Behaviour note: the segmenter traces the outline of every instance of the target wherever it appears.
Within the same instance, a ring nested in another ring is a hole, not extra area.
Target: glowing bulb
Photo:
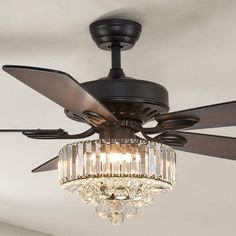
[[[118,153],[108,153],[107,155],[110,160],[111,163],[120,162],[122,161],[131,162],[132,158],[130,153],[124,153],[126,154]]]

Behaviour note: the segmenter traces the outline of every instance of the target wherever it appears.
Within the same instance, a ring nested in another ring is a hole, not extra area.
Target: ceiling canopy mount
[[[90,26],[90,32],[92,37],[96,44],[100,49],[107,50],[112,50],[113,45],[114,46],[119,46],[121,50],[127,50],[133,47],[139,38],[142,28],[141,24],[138,23],[134,21],[123,19],[103,19],[93,22]]]

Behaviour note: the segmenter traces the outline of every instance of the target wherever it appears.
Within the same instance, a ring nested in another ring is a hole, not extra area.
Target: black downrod
[[[121,46],[117,44],[115,44],[111,46],[111,55],[112,57],[111,56],[112,64],[112,69],[121,69]]]
[[[114,79],[124,77],[125,75],[121,67],[121,45],[119,44],[113,44],[111,47],[111,61],[112,61],[111,65],[111,69],[109,73],[108,77]]]
[[[90,26],[90,32],[93,39],[99,48],[108,51],[112,50],[112,57],[111,55],[112,63],[111,68],[108,77],[110,79],[122,79],[126,77],[121,67],[121,57],[120,52],[126,50],[131,49],[139,38],[142,28],[141,24],[137,22],[130,20],[124,19],[112,18],[110,19],[104,19],[93,22]]]

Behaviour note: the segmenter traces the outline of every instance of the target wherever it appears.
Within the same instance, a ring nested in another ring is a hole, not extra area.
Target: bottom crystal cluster
[[[125,218],[132,219],[138,214],[138,208],[151,203],[155,194],[170,191],[175,181],[175,153],[170,147],[153,142],[136,140],[104,140],[88,141],[70,144],[64,147],[59,154],[59,177],[62,188],[66,190],[80,195],[82,201],[88,204],[95,205],[96,211],[99,216],[104,219],[108,219],[114,224],[119,224],[123,222]]]
[[[92,204],[96,206],[96,210],[99,216],[104,219],[108,219],[114,224],[119,224],[123,222],[124,218],[132,219],[136,216],[138,212],[138,208],[151,203],[153,199],[153,193],[157,193],[166,192],[172,189],[171,184],[158,180],[142,178],[119,178],[115,177],[113,178],[81,179],[64,184],[63,188],[71,192],[79,194],[83,202],[88,204]]]

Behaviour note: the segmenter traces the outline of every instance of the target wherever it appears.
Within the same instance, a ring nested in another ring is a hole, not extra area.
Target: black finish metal
[[[155,127],[147,128],[142,128],[142,132],[146,134],[153,134],[160,133],[168,131],[175,130],[184,129],[192,127],[200,122],[198,118],[183,117],[181,118],[175,118],[167,120],[163,120],[158,122],[158,117],[157,115],[156,119],[158,123]]]
[[[38,139],[58,139],[62,138],[65,134],[67,134],[63,129],[53,130],[45,130],[37,129],[39,130],[28,131],[24,131],[21,133],[29,138]]]
[[[199,119],[197,118],[192,118],[186,117],[188,118],[183,117],[181,118],[173,119],[161,121],[159,123],[160,128],[165,131],[174,130],[184,129],[187,128],[191,127],[195,125],[199,122]],[[158,121],[158,117],[156,120]]]
[[[135,138],[135,134],[134,130],[130,129],[132,128],[126,127],[118,127],[120,128],[109,130],[101,130],[99,134],[101,140],[102,139],[111,139],[109,138],[116,139],[126,139],[126,138],[128,139]]]
[[[107,78],[110,79],[124,79],[126,78],[124,73],[123,69],[110,69],[109,73]]]
[[[69,109],[65,109],[64,112],[68,118],[69,118],[75,121],[83,123],[87,123],[87,121],[83,118],[85,117],[83,117],[79,114],[77,114],[68,110]]]
[[[180,135],[170,133],[166,132],[167,133],[164,133],[160,135],[159,135],[155,138],[157,141],[169,146],[176,147],[184,147],[187,142],[187,140],[183,137]]]
[[[31,172],[34,173],[49,171],[56,170],[58,167],[58,156],[55,157],[48,161],[33,169]]]
[[[121,46],[118,44],[119,45],[115,44],[111,46],[111,50],[112,54],[111,52],[112,58],[111,58],[112,60],[112,69],[121,69]]]
[[[122,19],[102,19],[104,20],[100,20],[96,21],[90,25],[90,32],[93,39],[99,48],[103,49],[104,50],[111,50],[112,45],[116,44],[121,46],[121,50],[126,50],[132,48],[138,39],[140,35],[142,28],[142,26],[138,23],[130,20]]]
[[[115,44],[111,46],[112,53],[110,54],[112,55],[111,57],[112,63],[110,71],[108,75],[108,78],[113,79],[118,79],[125,78],[125,75],[122,68],[121,67],[121,46],[116,44]]]
[[[98,80],[82,83],[83,87],[96,97],[109,109],[118,120],[132,120],[141,122],[143,124],[148,121],[153,119],[159,114],[167,112],[169,110],[168,101],[168,93],[166,89],[162,86],[156,83],[141,80],[137,80],[127,77],[124,79],[114,79],[114,80],[105,78]],[[79,114],[69,112],[65,111],[66,115],[70,118],[76,120],[81,121],[81,118]]]
[[[141,132],[145,139],[147,140],[156,142],[165,144],[166,145],[174,147],[183,147],[186,143],[187,142],[186,139],[178,135],[172,135],[166,132],[156,136],[157,137],[151,137],[146,134],[142,132]]]
[[[79,134],[77,134],[71,135],[66,132],[65,131],[61,129],[55,132],[47,131],[43,130],[39,130],[27,132],[23,132],[23,134],[30,138],[37,139],[73,139],[80,139],[88,137],[94,134],[95,132],[93,128],[91,128],[86,131]]]

